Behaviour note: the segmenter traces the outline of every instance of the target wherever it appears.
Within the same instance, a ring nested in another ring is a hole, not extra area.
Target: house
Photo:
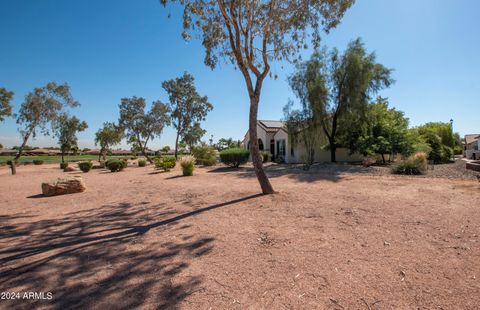
[[[471,159],[476,160],[480,159],[480,134],[466,134],[464,138],[464,155],[467,159]]]
[[[0,149],[0,155],[5,156],[14,156],[16,155],[18,151],[17,150],[9,149]]]
[[[289,139],[289,135],[285,123],[281,121],[259,120],[257,123],[257,135],[260,151],[269,151],[272,155],[272,161],[282,161],[286,163],[302,163],[305,153],[306,153],[302,143],[292,144]],[[359,154],[349,155],[349,151],[344,148],[337,148],[336,153],[336,158],[338,162],[355,162],[362,161],[363,157]],[[318,143],[318,150],[315,150],[315,162],[330,162],[330,151],[323,149],[319,146],[326,143]],[[242,146],[247,149],[250,149],[249,132],[247,131],[242,142]],[[319,140],[323,139],[319,136]]]

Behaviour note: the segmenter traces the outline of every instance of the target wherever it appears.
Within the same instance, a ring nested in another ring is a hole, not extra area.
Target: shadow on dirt
[[[151,308],[176,308],[178,304],[189,295],[202,290],[201,286],[202,280],[201,276],[174,277],[187,268],[193,260],[209,254],[212,250],[215,239],[210,236],[203,236],[189,233],[187,219],[207,211],[231,205],[261,196],[257,194],[205,207],[189,212],[181,213],[168,209],[165,204],[155,205],[145,202],[134,205],[128,202],[69,213],[60,219],[50,219],[35,221],[28,220],[29,215],[0,215],[1,230],[0,241],[0,288],[4,291],[52,292],[53,300],[25,300],[9,301],[13,307],[52,307],[56,309],[73,308],[86,308],[106,306],[127,309],[141,306]],[[176,239],[175,235],[184,236]]]

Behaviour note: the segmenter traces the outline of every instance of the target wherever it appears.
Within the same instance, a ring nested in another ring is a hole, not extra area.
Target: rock
[[[376,160],[375,159],[370,157],[366,157],[362,162],[362,165],[365,167],[369,167],[376,163]]]
[[[74,193],[82,192],[86,190],[86,188],[82,178],[78,176],[73,177],[60,179],[60,178],[55,181],[51,182],[42,183],[41,188],[42,186],[42,191],[43,195],[47,196],[51,196],[67,194]]]
[[[68,166],[62,171],[67,172],[72,172],[77,170],[73,167]]]

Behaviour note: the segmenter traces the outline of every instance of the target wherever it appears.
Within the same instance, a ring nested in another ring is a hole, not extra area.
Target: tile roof
[[[465,143],[468,144],[469,144],[479,139],[480,139],[480,134],[469,134],[465,135]]]
[[[285,127],[285,123],[281,121],[263,120],[259,120],[260,123],[264,126],[269,129],[276,129],[283,128]]]

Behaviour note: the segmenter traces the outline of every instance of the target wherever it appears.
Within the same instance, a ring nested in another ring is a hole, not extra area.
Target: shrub
[[[263,151],[259,152],[261,153],[263,163],[267,163],[267,162],[271,161],[271,153],[268,151]]]
[[[194,147],[192,150],[192,154],[195,158],[197,164],[205,166],[211,166],[216,164],[217,162],[216,155],[216,151],[214,148],[207,145],[199,145],[201,146]]]
[[[146,160],[142,159],[138,160],[138,166],[141,167],[145,167],[146,165]]]
[[[62,162],[64,163],[60,163],[60,169],[62,169],[62,170],[66,168],[67,166],[68,168],[68,162]]]
[[[41,160],[35,159],[37,160],[33,160],[33,164],[36,165],[41,165],[45,162],[42,160]]]
[[[418,175],[422,174],[426,172],[428,167],[427,156],[425,153],[416,153],[405,160],[397,164],[392,167],[392,173],[397,174],[414,175]]]
[[[119,159],[111,159],[106,162],[106,167],[112,172],[117,172],[122,170],[127,167],[127,163],[125,160]]]
[[[89,172],[92,168],[93,164],[91,163],[93,162],[87,161],[83,162],[79,162],[78,165],[79,169],[84,172]]]
[[[193,175],[193,171],[195,166],[196,160],[194,156],[186,155],[188,156],[183,156],[180,161],[180,164],[182,168],[183,175],[186,176],[191,176]]]
[[[237,168],[241,165],[246,163],[248,160],[250,153],[248,150],[240,148],[229,148],[231,149],[227,149],[220,152],[220,156],[222,163],[233,167],[237,167]]]
[[[174,168],[176,164],[176,160],[174,156],[170,156],[166,155],[168,156],[157,157],[155,160],[155,167],[158,169],[163,169],[164,171],[168,171],[173,168]]]

